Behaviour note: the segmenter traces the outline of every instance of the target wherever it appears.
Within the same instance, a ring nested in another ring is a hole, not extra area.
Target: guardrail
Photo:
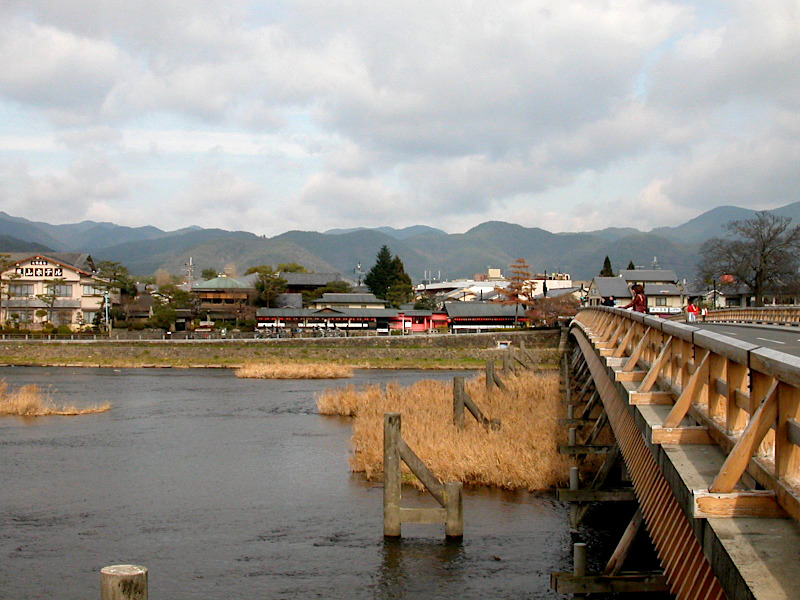
[[[707,490],[695,491],[693,503],[695,518],[718,516],[777,516],[786,513],[800,521],[800,362],[799,358],[687,325],[616,308],[592,307],[581,310],[575,319],[589,336],[601,355],[617,358],[616,381],[629,383],[629,404],[655,404],[672,406],[661,426],[653,426],[651,444],[699,443],[717,444],[727,456]]]
[[[764,324],[800,326],[800,306],[777,306],[773,307],[757,307],[718,309],[709,312],[705,319],[706,322],[730,322]]]

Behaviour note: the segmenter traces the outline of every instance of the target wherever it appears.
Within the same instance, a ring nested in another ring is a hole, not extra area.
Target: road
[[[800,357],[800,328],[788,327],[768,327],[732,324],[695,323],[694,326],[725,335],[756,345],[776,350]]]

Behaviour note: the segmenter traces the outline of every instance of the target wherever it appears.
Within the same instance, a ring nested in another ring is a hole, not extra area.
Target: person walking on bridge
[[[694,303],[692,300],[690,300],[686,310],[687,314],[687,323],[696,323],[696,318],[699,312],[699,308]]]
[[[634,284],[631,289],[634,295],[630,303],[624,306],[620,307],[626,309],[631,308],[636,312],[647,313],[647,301],[644,293],[644,289],[641,284]]]

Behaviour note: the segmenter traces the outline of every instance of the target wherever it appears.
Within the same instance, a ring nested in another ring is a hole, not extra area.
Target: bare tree
[[[501,295],[503,304],[515,306],[515,316],[514,325],[517,325],[519,313],[519,306],[525,301],[529,300],[530,290],[527,283],[531,278],[530,268],[527,262],[522,258],[518,258],[509,266],[510,274],[507,287],[503,288],[495,288]]]
[[[797,283],[799,262],[797,255],[800,250],[800,226],[791,226],[791,218],[775,215],[766,211],[760,211],[752,219],[732,221],[723,226],[731,234],[726,238],[713,238],[705,242],[701,249],[701,261],[698,268],[701,279],[708,281],[728,275],[749,287],[755,297],[756,306],[763,306],[763,295],[768,287],[789,288]]]

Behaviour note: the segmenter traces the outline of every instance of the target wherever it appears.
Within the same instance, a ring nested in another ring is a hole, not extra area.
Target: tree
[[[515,316],[514,325],[517,325],[519,313],[519,306],[529,300],[530,289],[527,282],[531,279],[530,268],[524,258],[517,258],[510,266],[510,274],[507,287],[503,288],[497,288],[496,290],[502,297],[502,303],[506,305],[515,305]]]
[[[192,301],[190,293],[171,283],[161,286],[158,291],[158,294],[166,304],[176,309],[181,308],[190,308]]]
[[[155,283],[160,287],[169,284],[173,282],[171,274],[166,270],[162,268],[158,268],[154,273]]]
[[[168,331],[177,318],[177,313],[175,309],[168,304],[159,302],[153,308],[153,315],[150,319],[150,325],[154,327],[163,329]]]
[[[121,296],[135,297],[137,293],[136,285],[127,268],[118,262],[112,261],[102,261],[97,264],[96,281],[95,286],[110,293],[118,291]]]
[[[213,279],[218,276],[216,269],[212,268],[206,268],[201,271],[201,277],[204,281]]]
[[[60,286],[66,285],[66,280],[62,278],[58,278],[47,281],[45,285],[46,292],[43,294],[38,294],[37,297],[49,307],[46,312],[48,321],[52,322],[52,310],[56,300],[58,297],[57,293]]]
[[[325,293],[351,293],[352,291],[350,284],[342,280],[337,280],[326,283],[324,286],[311,290],[302,290],[301,292],[303,300],[303,304],[306,305],[319,298]]]
[[[273,272],[265,272],[259,272],[259,276],[255,286],[258,294],[257,303],[266,307],[274,307],[278,296],[285,291],[287,283],[285,279],[279,277]]]
[[[425,295],[417,299],[414,304],[414,310],[429,310],[433,311],[439,308],[439,303],[434,296],[429,296]]]
[[[609,256],[606,256],[601,270],[599,274],[600,277],[612,277],[615,275],[610,261]]]
[[[275,272],[271,265],[262,264],[262,265],[252,266],[245,270],[244,275],[246,276],[255,273],[266,273],[271,274]]]
[[[11,268],[15,264],[11,259],[9,254],[0,254],[0,315],[2,315],[2,296],[4,288],[7,289],[9,301],[11,296],[10,288],[10,280],[20,277],[15,274],[11,274],[5,281],[3,278],[3,274]],[[9,283],[3,283],[8,280]]]
[[[279,272],[305,273],[308,272],[304,266],[294,262],[288,263],[279,263],[275,269]]]
[[[394,267],[392,260],[391,252],[387,245],[383,245],[380,249],[376,257],[376,262],[365,277],[364,282],[369,289],[376,297],[386,299],[386,294],[394,279]]]
[[[628,265],[627,270],[635,270],[635,266],[632,260],[630,260]]]
[[[723,238],[716,237],[706,241],[701,248],[701,260],[698,270],[701,279],[707,281],[720,278],[724,275],[730,275],[750,288],[755,297],[756,306],[763,306],[763,294],[769,286],[788,287],[797,283],[799,262],[797,255],[800,250],[800,226],[791,226],[791,218],[772,214],[766,211],[759,211],[752,219],[731,221],[723,227],[729,232],[729,237]]]

